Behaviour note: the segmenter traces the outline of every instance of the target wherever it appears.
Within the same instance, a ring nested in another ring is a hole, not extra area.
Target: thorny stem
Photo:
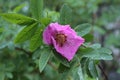
[[[103,74],[105,78],[105,80],[108,80],[108,78],[102,67],[99,65],[98,66]]]

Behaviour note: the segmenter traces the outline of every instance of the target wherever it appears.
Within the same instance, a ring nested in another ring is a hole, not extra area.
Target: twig
[[[15,47],[16,50],[21,51],[25,53],[30,57],[32,56],[32,52],[24,50],[23,48]]]
[[[48,60],[48,64],[55,70],[59,70],[58,69],[54,64],[49,61]]]
[[[108,80],[108,78],[103,68],[99,65],[98,66],[103,74],[105,78],[105,80]]]

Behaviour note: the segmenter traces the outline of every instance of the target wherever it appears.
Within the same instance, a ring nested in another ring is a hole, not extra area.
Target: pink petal
[[[51,37],[51,33],[49,29],[49,27],[48,27],[44,30],[43,35],[43,41],[47,44],[49,45],[52,44]]]
[[[72,59],[73,59],[74,56],[80,45],[83,44],[84,40],[84,39],[80,37],[75,35],[69,31],[65,31],[65,33],[67,36],[67,40],[63,46],[61,46],[63,47],[59,46],[59,43],[58,45],[53,37],[52,36],[53,44],[54,46],[57,52],[58,52],[63,56],[69,61]]]
[[[70,28],[70,26],[68,25],[61,25],[57,23],[51,23],[49,26],[51,31],[56,32],[64,31],[65,30]]]
[[[56,27],[59,27],[58,23],[51,23],[51,24],[47,26],[43,33],[43,40],[45,44],[51,45],[52,43],[52,41],[51,36],[55,36],[54,35],[56,31]]]
[[[71,29],[70,25],[61,25],[57,23],[52,23],[49,25],[48,26],[44,31],[43,34],[43,40],[46,44],[51,45],[53,45],[58,53],[62,55],[64,57],[69,61],[72,60],[75,54],[79,47],[79,45],[80,47],[82,43],[83,45],[84,39],[78,36],[77,36],[76,32],[72,29]],[[55,36],[57,34],[59,34],[60,33],[64,34],[67,38],[66,42],[62,45],[64,46],[60,46],[59,43],[56,43]]]
[[[69,29],[70,27],[71,26],[67,25],[64,26],[57,23],[50,23],[52,24],[48,25],[48,28],[47,26],[43,33],[43,40],[45,44],[51,45],[52,44],[52,40],[51,37],[58,33],[60,33],[65,30]]]

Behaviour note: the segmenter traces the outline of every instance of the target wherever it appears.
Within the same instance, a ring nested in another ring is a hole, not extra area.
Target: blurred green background
[[[95,36],[93,42],[97,42],[101,43],[103,47],[106,47],[111,49],[112,50],[114,59],[111,61],[101,61],[101,64],[103,68],[109,79],[110,80],[120,80],[120,0],[44,0],[44,6],[45,10],[44,11],[44,15],[46,15],[52,18],[53,22],[57,20],[59,16],[59,12],[61,7],[63,4],[67,4],[72,8],[73,12],[73,17],[72,15],[73,21],[72,26],[75,26],[79,24],[86,23],[91,23],[93,26],[93,35]],[[13,43],[15,36],[21,29],[21,27],[7,22],[0,17],[0,80],[54,80],[52,79],[57,80],[58,75],[48,64],[44,72],[40,74],[37,66],[38,56],[37,52],[33,54],[32,55],[32,58],[28,58],[31,57],[25,54],[24,53],[24,49],[29,52],[29,47],[28,42],[23,43],[18,45]],[[23,14],[29,16],[31,16],[30,7],[30,1],[28,0],[0,0],[0,13],[6,13],[11,12]],[[22,49],[17,48],[22,46]],[[47,72],[47,74],[43,73]],[[27,44],[25,45],[22,44]],[[46,75],[44,76],[41,75]]]

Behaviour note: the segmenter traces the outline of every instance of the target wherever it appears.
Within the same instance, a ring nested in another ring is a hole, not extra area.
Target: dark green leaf
[[[72,20],[72,11],[67,5],[63,5],[60,11],[60,24],[64,24],[62,25],[67,24],[71,24]]]
[[[42,31],[40,26],[35,33],[35,35],[31,38],[30,43],[30,50],[33,51],[37,49],[42,43]]]
[[[59,80],[66,80],[72,78],[74,80],[81,80],[79,79],[78,70],[80,68],[78,68],[80,64],[80,61],[78,57],[76,55],[74,58],[70,63],[70,67],[66,67],[65,65],[61,64],[60,63],[59,69],[59,73],[60,71],[63,75],[62,74],[62,79]]]
[[[83,37],[85,40],[85,42],[89,42],[93,41],[94,37],[92,34],[87,34],[84,36]]]
[[[5,14],[0,14],[3,18],[9,22],[14,23],[20,25],[26,25],[31,24],[35,22],[35,20],[31,18],[20,14],[12,13],[3,13]]]
[[[31,10],[33,17],[37,19],[38,20],[40,20],[42,18],[43,12],[43,0],[30,0],[31,4]]]
[[[69,70],[70,69],[62,64],[60,64],[59,67],[58,71],[61,73],[62,73]]]
[[[85,23],[86,24],[81,24],[75,27],[75,30],[79,36],[84,36],[90,32],[92,27],[91,28],[91,24]]]
[[[38,23],[34,23],[34,24],[28,26],[24,28],[19,32],[14,41],[16,43],[20,43],[25,41],[31,38],[33,35],[37,27],[36,27]]]
[[[54,50],[53,51],[53,52],[55,56],[61,63],[67,67],[70,67],[70,65],[68,61],[62,56],[57,52]]]
[[[88,69],[90,73],[93,78],[97,78],[98,77],[98,73],[95,65],[93,61],[90,60],[88,64]]]
[[[52,51],[50,47],[47,47],[45,48],[40,51],[41,55],[39,61],[39,69],[41,73],[44,69],[51,55]]]
[[[84,61],[79,62],[81,61],[80,60],[76,55],[72,61],[71,68],[72,72],[69,73],[72,73],[73,80],[84,80],[83,69],[82,70],[83,67],[81,63],[82,62]]]
[[[58,80],[68,80],[68,77],[71,77],[69,75],[69,71],[66,71],[60,74],[60,79]]]

